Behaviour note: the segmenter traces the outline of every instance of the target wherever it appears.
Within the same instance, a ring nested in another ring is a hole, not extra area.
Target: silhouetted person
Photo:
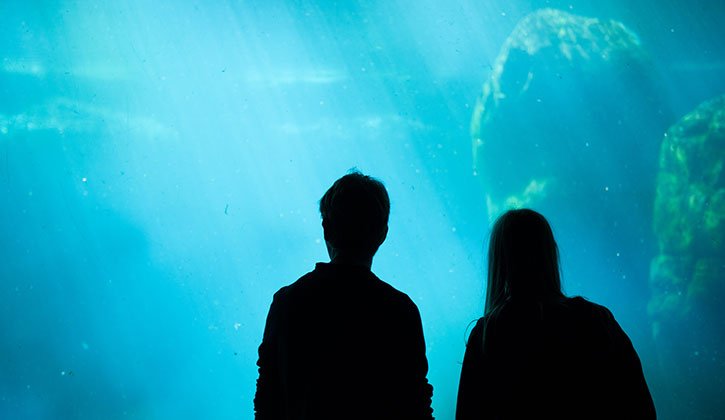
[[[579,297],[567,298],[561,291],[558,249],[549,224],[543,216],[531,210],[509,210],[494,223],[489,246],[485,316],[477,322],[468,340],[459,385],[456,419],[593,419],[655,419],[655,409],[644,377],[639,359],[630,341],[608,309]]]
[[[267,319],[263,340],[259,350],[259,374],[255,403],[256,419],[432,419],[432,389],[426,378],[428,368],[421,320],[417,307],[408,296],[377,278],[370,270],[374,254],[388,235],[389,197],[381,182],[357,172],[353,172],[336,181],[320,200],[320,208],[325,239],[331,263],[317,263],[314,270],[275,294]]]

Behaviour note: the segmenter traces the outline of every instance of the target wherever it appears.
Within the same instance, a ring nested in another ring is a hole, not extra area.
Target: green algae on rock
[[[571,264],[565,267],[575,286],[590,279],[598,279],[594,285],[576,292],[584,294],[597,294],[601,300],[614,299],[617,294],[639,295],[648,293],[649,263],[657,252],[651,225],[661,136],[673,121],[668,101],[662,93],[660,76],[635,33],[618,21],[579,16],[559,10],[541,9],[529,15],[519,22],[504,44],[478,99],[471,122],[474,174],[479,180],[490,220],[511,207],[532,207],[546,215],[556,229],[562,253]],[[619,308],[646,319],[644,300],[640,306]]]
[[[700,105],[666,131],[661,147],[653,223],[659,254],[653,258],[650,270],[650,283],[651,297],[647,308],[661,366],[667,371],[683,414],[695,412],[703,407],[715,407],[721,404],[725,363],[723,357],[725,320],[719,315],[725,298],[725,94]]]
[[[516,203],[536,205],[547,200],[556,200],[563,196],[585,201],[620,201],[610,197],[618,192],[624,201],[638,200],[635,207],[643,214],[651,215],[658,140],[669,123],[669,112],[661,105],[666,103],[657,87],[658,77],[636,34],[619,22],[579,16],[553,9],[541,9],[520,21],[502,47],[475,107],[471,124],[474,174],[482,179],[491,218]],[[533,182],[541,186],[533,197],[528,186]],[[609,177],[608,186],[601,183],[602,173]]]
[[[654,212],[654,230],[657,237],[659,254],[652,262],[650,281],[653,295],[647,310],[654,321],[655,334],[659,329],[659,323],[671,318],[679,319],[688,316],[690,312],[701,306],[719,305],[725,297],[724,267],[725,261],[725,94],[702,104],[684,117],[667,131],[662,142]]]

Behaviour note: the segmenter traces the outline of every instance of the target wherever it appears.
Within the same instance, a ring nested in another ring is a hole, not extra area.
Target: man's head
[[[365,175],[355,170],[337,180],[323,196],[320,202],[320,209],[326,242],[338,253],[349,256],[364,257],[372,257],[384,240],[387,234],[387,226],[390,208],[389,198],[386,189],[380,181]]]

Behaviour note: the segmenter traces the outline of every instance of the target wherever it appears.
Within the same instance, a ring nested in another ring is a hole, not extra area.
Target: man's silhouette
[[[385,239],[388,231],[389,197],[381,182],[357,172],[353,172],[336,181],[320,200],[320,208],[325,239],[331,263],[317,263],[315,270],[275,294],[267,319],[263,340],[259,350],[259,374],[255,403],[256,419],[432,419],[432,389],[426,378],[428,368],[421,320],[417,307],[408,296],[377,278],[370,270],[374,254]]]

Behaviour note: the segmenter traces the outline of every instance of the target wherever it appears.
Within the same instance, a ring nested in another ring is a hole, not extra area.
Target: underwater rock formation
[[[475,175],[481,180],[490,219],[510,207],[533,207],[549,217],[557,233],[565,263],[572,262],[567,273],[568,283],[578,293],[596,293],[603,300],[623,292],[633,296],[647,296],[648,263],[656,252],[651,226],[659,145],[662,134],[673,120],[665,99],[658,89],[660,78],[636,35],[619,22],[579,16],[553,9],[543,9],[529,15],[519,22],[502,47],[475,107],[471,127]],[[624,307],[645,319],[646,298],[636,307]]]
[[[720,394],[725,387],[725,359],[723,359],[725,322],[720,314],[725,299],[725,94],[702,104],[685,116],[665,133],[661,148],[654,214],[654,229],[660,253],[652,260],[650,278],[652,296],[647,310],[653,322],[653,334],[663,364],[671,368],[676,381],[693,390],[695,397],[683,399],[700,409],[706,406],[723,408]]]
[[[524,18],[505,42],[475,107],[471,129],[473,144],[474,170],[484,183],[491,217],[506,207],[538,204],[548,196],[554,195],[597,202],[612,201],[612,194],[620,193],[629,201],[635,199],[647,209],[651,209],[658,141],[668,122],[660,106],[664,102],[656,87],[654,70],[636,35],[619,22],[588,18],[553,9],[542,9]]]

